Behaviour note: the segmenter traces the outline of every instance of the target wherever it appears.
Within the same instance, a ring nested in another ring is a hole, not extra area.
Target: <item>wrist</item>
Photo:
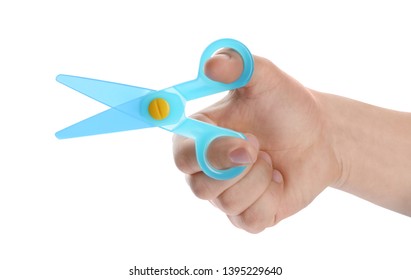
[[[352,167],[350,155],[350,151],[353,149],[352,144],[355,140],[351,139],[352,135],[351,129],[347,125],[353,122],[350,119],[350,107],[347,103],[354,101],[334,95],[325,93],[316,92],[316,96],[322,112],[324,125],[327,136],[328,142],[334,154],[335,162],[334,170],[336,168],[335,176],[330,186],[337,189],[344,189],[349,181],[351,167]]]
[[[335,109],[336,103],[338,96],[333,95],[311,90],[316,101],[320,112],[322,125],[323,129],[322,136],[324,142],[330,155],[328,158],[332,159],[327,162],[328,168],[328,177],[327,186],[339,188],[345,185],[349,173],[346,168],[348,165],[344,150],[346,145],[341,145],[342,139],[340,134],[342,130],[340,128],[342,120],[339,117]]]
[[[318,101],[324,116],[325,129],[329,138],[330,144],[335,155],[339,171],[335,181],[329,186],[345,191],[392,210],[403,213],[411,213],[409,201],[411,197],[411,190],[408,185],[411,180],[411,148],[410,144],[411,134],[410,126],[411,120],[411,114],[393,111],[335,95],[321,93],[317,93]]]

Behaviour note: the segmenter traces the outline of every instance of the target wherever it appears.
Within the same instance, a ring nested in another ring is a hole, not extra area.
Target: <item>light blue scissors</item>
[[[226,180],[238,176],[244,170],[246,166],[238,166],[222,170],[214,168],[207,160],[207,149],[210,143],[217,138],[227,136],[245,139],[244,134],[186,117],[184,111],[186,102],[195,99],[220,92],[245,86],[251,78],[254,67],[253,57],[248,49],[241,42],[231,39],[221,39],[212,43],[206,48],[201,57],[198,75],[196,79],[157,91],[139,87],[92,79],[67,75],[57,75],[57,81],[85,95],[112,108],[72,125],[56,133],[57,138],[62,139],[100,134],[152,127],[159,127],[177,134],[194,139],[197,160],[204,173],[210,177],[219,180]],[[204,72],[205,63],[216,51],[223,48],[232,48],[241,55],[243,62],[243,71],[241,75],[236,81],[227,84],[214,81],[208,78]]]

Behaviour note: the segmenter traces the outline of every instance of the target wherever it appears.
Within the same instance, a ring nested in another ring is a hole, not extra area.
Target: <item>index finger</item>
[[[174,133],[173,140],[173,150],[174,160],[176,165],[178,169],[184,173],[191,175],[201,171],[201,169],[197,161],[195,153],[195,143],[193,139],[178,135]]]

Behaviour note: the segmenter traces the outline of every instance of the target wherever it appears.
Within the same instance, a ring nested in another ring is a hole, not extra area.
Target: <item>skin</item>
[[[210,202],[223,211],[234,225],[252,233],[257,233],[294,214],[308,205],[328,186],[340,189],[392,210],[411,216],[411,114],[384,109],[334,95],[322,93],[306,88],[266,59],[254,55],[255,67],[253,76],[246,86],[230,92],[224,99],[192,116],[197,119],[244,133],[248,140],[226,137],[215,140],[209,147],[208,158],[211,164],[220,169],[244,164],[248,168],[238,177],[225,181],[213,180],[201,172],[196,160],[193,140],[176,135],[173,140],[174,157],[177,167],[186,174],[187,181],[195,195]],[[225,49],[210,59],[205,66],[205,74],[213,80],[228,83],[233,81],[242,73],[242,58],[234,51]]]

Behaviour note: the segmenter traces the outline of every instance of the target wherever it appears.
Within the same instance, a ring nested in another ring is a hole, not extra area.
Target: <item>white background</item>
[[[186,266],[220,269],[225,266],[282,266],[283,274],[279,279],[410,279],[411,219],[381,208],[350,195],[331,189],[327,190],[303,211],[258,235],[249,234],[233,227],[222,213],[205,201],[197,199],[186,184],[183,176],[174,166],[171,149],[171,135],[161,128],[61,141],[54,138],[54,132],[102,110],[103,106],[57,83],[54,76],[61,73],[90,77],[158,89],[194,78],[202,51],[210,42],[223,37],[234,37],[246,44],[253,53],[266,57],[308,87],[345,96],[392,109],[410,111],[411,7],[406,1],[122,1],[2,1],[0,5],[0,128],[0,279],[167,279],[171,277],[128,277],[128,268],[152,266],[161,268]],[[222,96],[192,103],[188,111],[193,112]],[[231,279],[225,275],[199,279]],[[253,277],[253,279],[277,279],[271,276]]]

